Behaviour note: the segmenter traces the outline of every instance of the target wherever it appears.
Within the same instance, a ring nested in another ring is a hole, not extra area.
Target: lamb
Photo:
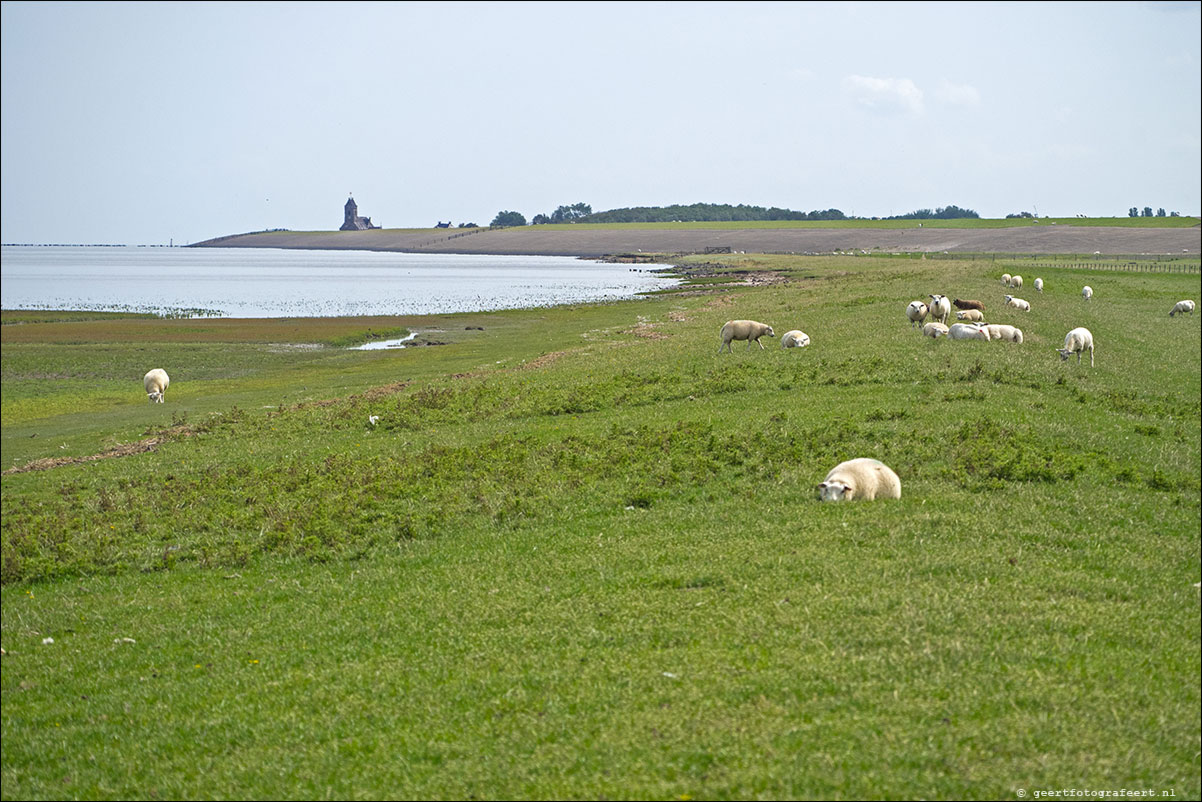
[[[923,335],[936,339],[940,336],[944,336],[948,335],[949,330],[947,326],[938,322],[933,321],[925,324],[922,331]]]
[[[957,320],[963,320],[975,322],[981,322],[983,319],[983,315],[981,311],[977,309],[966,309],[968,310],[956,312],[956,316]]]
[[[1170,317],[1174,317],[1178,313],[1183,314],[1187,312],[1192,315],[1195,308],[1195,302],[1192,300],[1182,300],[1177,302],[1169,314]]]
[[[946,296],[932,294],[930,296],[932,300],[930,307],[930,313],[933,320],[941,323],[946,324],[951,314],[951,305]]]
[[[840,463],[829,472],[824,481],[817,486],[818,498],[822,501],[835,501],[861,499],[873,500],[879,497],[901,499],[901,484],[899,478],[895,472],[878,460],[869,458],[859,458]]]
[[[956,323],[951,326],[949,330],[949,335],[950,339],[962,340],[963,339],[979,339],[988,341],[992,338],[987,328],[981,324],[974,324]]]
[[[912,301],[908,306],[906,312],[907,318],[912,322],[912,327],[917,326],[921,326],[929,312],[929,307],[924,302],[918,301]]]
[[[1084,350],[1089,350],[1091,357],[1091,367],[1094,367],[1094,345],[1092,333],[1086,328],[1079,327],[1072,330],[1066,335],[1064,349],[1056,349],[1061,356],[1063,362],[1073,353],[1077,353],[1079,364],[1081,360],[1081,355]]]
[[[1019,275],[1015,275],[1011,277],[1011,282],[1010,287],[1017,289],[1021,289],[1023,285],[1023,278]]]
[[[1089,285],[1085,285],[1082,290],[1082,293],[1084,300],[1089,301],[1092,299],[1093,294],[1093,290]]]
[[[781,348],[804,347],[810,345],[810,336],[799,330],[792,330],[781,336]]]
[[[1021,330],[1014,326],[1002,324],[988,324],[984,327],[989,331],[991,341],[1004,341],[1013,342],[1019,344],[1023,343],[1023,334]]]
[[[759,338],[763,336],[775,337],[773,329],[769,325],[750,320],[734,320],[726,322],[721,330],[722,344],[719,349],[719,354],[724,347],[731,353],[731,340],[748,340],[748,350],[753,339],[763,350],[763,344],[759,342]]]
[[[169,379],[168,375],[164,370],[156,368],[146,373],[144,377],[144,387],[148,395],[148,400],[152,403],[165,403],[165,393],[169,385]]]
[[[1026,300],[1008,295],[1005,296],[1006,305],[1021,311],[1030,311],[1030,304]]]
[[[1044,284],[1043,279],[1037,277],[1034,282],[1034,286],[1037,291],[1042,293]]]
[[[1010,274],[1003,274],[1001,278],[1001,282],[1004,286],[1009,287],[1012,278]]]
[[[975,300],[969,300],[953,299],[952,304],[958,309],[965,310],[974,309],[983,312],[985,311],[985,306],[982,302]]]

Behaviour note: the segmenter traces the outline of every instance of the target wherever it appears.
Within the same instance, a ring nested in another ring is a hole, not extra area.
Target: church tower
[[[357,205],[352,196],[348,200],[344,208],[344,222],[340,229],[341,231],[356,230],[359,228],[356,224],[357,212]]]

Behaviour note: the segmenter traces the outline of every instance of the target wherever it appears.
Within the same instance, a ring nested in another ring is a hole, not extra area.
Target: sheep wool
[[[731,341],[736,340],[748,340],[748,350],[753,340],[764,350],[764,345],[758,341],[761,336],[775,336],[772,326],[751,320],[733,320],[725,323],[721,330],[722,344],[719,349],[720,354],[724,348],[731,352]]]
[[[169,385],[169,378],[166,372],[162,369],[155,368],[146,373],[144,377],[144,386],[145,390],[148,395],[148,400],[152,403],[165,403],[165,393]]]
[[[1177,302],[1168,315],[1173,318],[1176,314],[1183,314],[1187,312],[1191,315],[1194,313],[1195,303],[1193,300],[1182,300]]]
[[[810,336],[799,330],[792,330],[781,336],[781,348],[804,347],[810,345]]]
[[[978,339],[988,341],[992,338],[987,328],[981,324],[961,323],[956,323],[951,326],[949,330],[949,338],[956,340]]]
[[[872,500],[879,498],[901,499],[901,483],[896,473],[880,461],[870,458],[859,458],[840,463],[828,473],[824,481],[817,486],[818,498],[822,501],[838,501],[859,499]]]
[[[912,322],[912,327],[921,327],[929,311],[929,307],[923,301],[912,301],[908,306],[906,312],[907,318]]]
[[[925,324],[922,331],[923,335],[936,339],[941,336],[947,336],[949,331],[948,327],[941,323],[932,321]]]
[[[1091,367],[1094,367],[1094,345],[1092,333],[1086,328],[1080,327],[1071,330],[1066,336],[1064,349],[1056,349],[1064,362],[1071,354],[1076,353],[1078,358],[1080,364],[1082,351],[1088,350],[1091,357]]]

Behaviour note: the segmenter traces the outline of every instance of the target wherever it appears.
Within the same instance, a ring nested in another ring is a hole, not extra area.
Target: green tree
[[[1153,211],[1151,207],[1144,207],[1142,214],[1143,217],[1153,217]]]
[[[525,217],[518,212],[512,211],[501,211],[496,216],[490,226],[497,227],[525,226],[527,222]]]
[[[1157,209],[1156,216],[1159,217],[1165,217],[1166,215],[1166,210],[1162,207]]]
[[[1139,212],[1137,207],[1130,207],[1128,215],[1133,218],[1139,216]]]
[[[576,222],[592,213],[591,205],[584,203],[577,203],[570,206],[560,205],[550,216],[550,222],[557,223]]]

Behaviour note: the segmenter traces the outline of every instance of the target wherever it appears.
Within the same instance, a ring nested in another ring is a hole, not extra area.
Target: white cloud
[[[852,75],[845,78],[842,83],[844,90],[859,104],[872,110],[889,113],[898,112],[920,115],[923,111],[923,93],[909,78],[881,78]]]
[[[979,106],[981,102],[980,93],[975,87],[965,84],[955,84],[945,80],[941,81],[934,95],[942,102],[949,105],[970,106]]]

